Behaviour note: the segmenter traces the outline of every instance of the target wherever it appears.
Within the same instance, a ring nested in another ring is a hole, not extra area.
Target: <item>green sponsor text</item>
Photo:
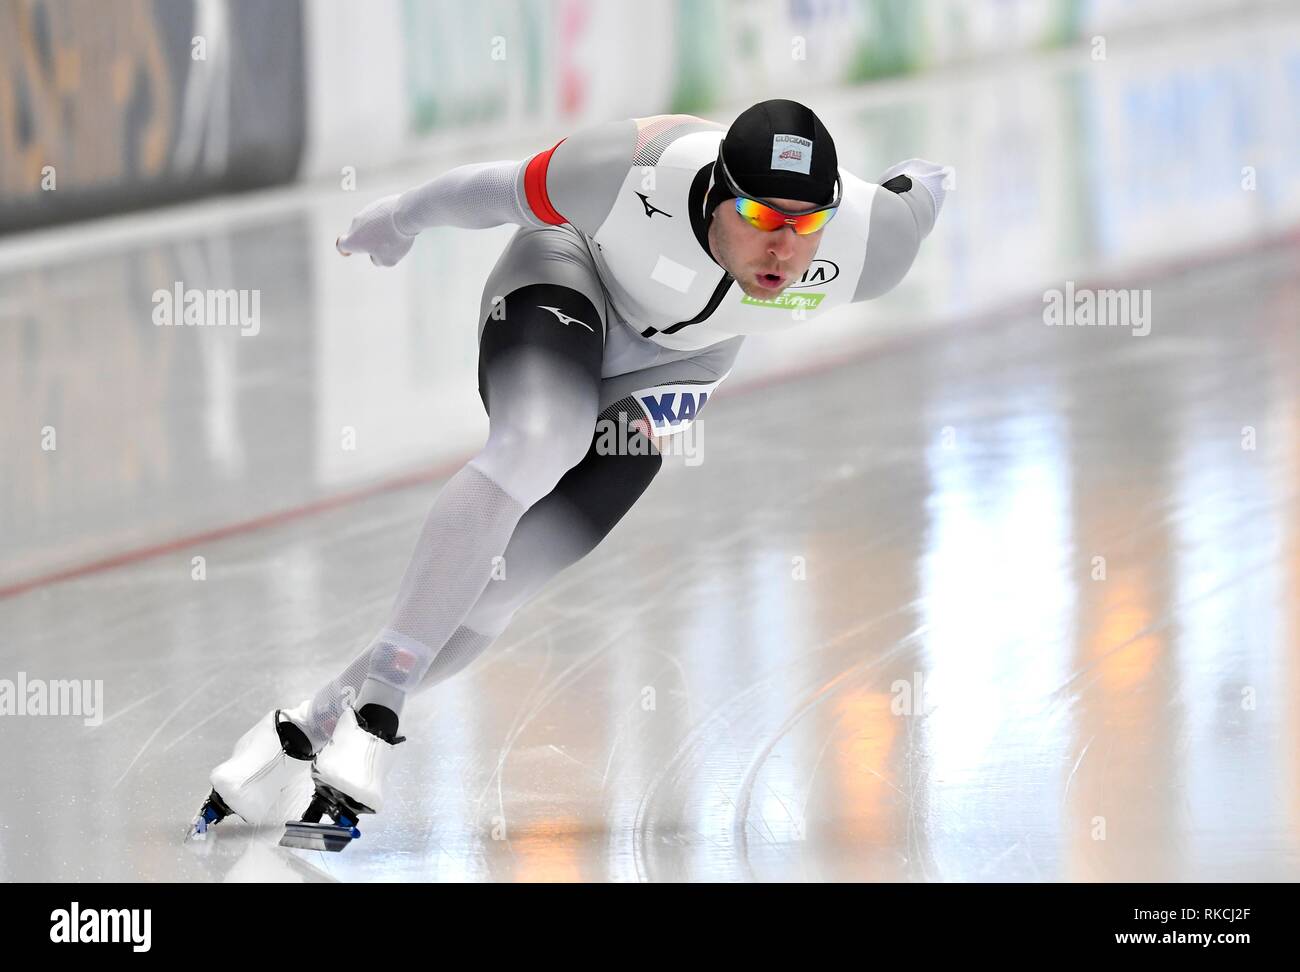
[[[742,297],[742,303],[759,306],[783,309],[800,309],[811,310],[817,307],[826,295],[822,293],[804,293],[787,291],[780,294],[777,298],[769,300],[756,299],[746,295]]]

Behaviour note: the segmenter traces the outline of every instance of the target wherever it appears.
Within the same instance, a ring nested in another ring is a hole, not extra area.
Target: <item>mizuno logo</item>
[[[564,314],[559,308],[551,306],[537,305],[542,309],[552,312],[566,326],[572,323],[577,323],[594,333],[594,329],[589,325],[577,319]]]
[[[673,215],[666,212],[653,206],[648,200],[648,195],[638,192],[636,194],[641,200],[645,208],[645,212],[648,218],[652,218],[655,213],[661,213],[671,219]]]

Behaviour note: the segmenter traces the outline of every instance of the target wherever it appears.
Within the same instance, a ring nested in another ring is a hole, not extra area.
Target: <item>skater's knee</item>
[[[539,417],[493,429],[483,450],[473,462],[519,501],[531,504],[549,493],[566,473],[583,459],[590,444],[590,429],[576,424],[558,424]]]

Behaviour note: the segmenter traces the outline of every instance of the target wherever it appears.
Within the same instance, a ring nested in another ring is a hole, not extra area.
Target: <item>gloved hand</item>
[[[888,168],[877,182],[882,185],[898,175],[907,175],[911,180],[921,183],[930,194],[934,202],[936,220],[941,210],[946,196],[949,177],[954,176],[954,171],[951,166],[944,166],[922,159],[910,159]]]
[[[371,262],[377,266],[391,267],[401,260],[411,248],[415,238],[400,231],[394,221],[394,214],[400,196],[395,194],[380,199],[361,210],[353,219],[347,232],[336,240],[336,247],[342,255],[348,256],[354,253],[366,253],[370,255]]]

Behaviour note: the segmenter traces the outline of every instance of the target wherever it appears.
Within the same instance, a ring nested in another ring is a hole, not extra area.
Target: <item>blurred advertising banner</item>
[[[372,172],[428,153],[506,139],[528,141],[606,119],[675,112],[711,115],[769,97],[805,97],[889,78],[1072,44],[1101,62],[1164,30],[1198,17],[1256,9],[1256,0],[953,0],[665,0],[639,5],[617,0],[288,0],[0,0],[0,232],[224,191],[363,169]]]
[[[195,196],[206,192],[263,186],[295,177],[304,139],[304,84],[301,8],[297,0],[0,0],[0,231],[49,224]]]
[[[475,127],[511,128],[672,112],[699,112],[827,86],[847,86],[1015,52],[1057,47],[1078,42],[1104,46],[1108,32],[1177,24],[1192,17],[1249,7],[1248,0],[1153,0],[1145,5],[1102,0],[667,0],[647,5],[629,5],[623,0],[480,0],[470,7],[457,0],[402,0],[402,29],[410,132],[416,137]]]

